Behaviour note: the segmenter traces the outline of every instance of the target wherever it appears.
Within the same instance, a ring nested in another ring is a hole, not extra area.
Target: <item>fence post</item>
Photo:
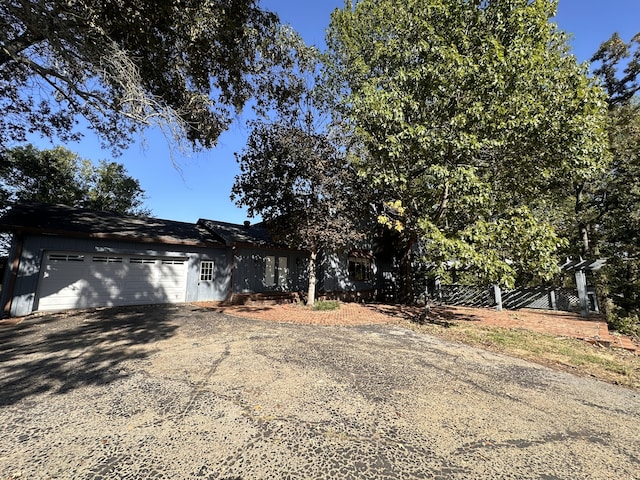
[[[576,270],[575,275],[578,294],[581,313],[581,317],[588,318],[589,314],[589,306],[586,285],[586,276],[583,270]]]
[[[558,310],[557,305],[555,288],[551,288],[549,292],[549,294],[550,306],[552,310]]]
[[[498,311],[502,311],[502,305],[501,290],[499,286],[500,285],[495,284],[494,286],[493,284],[494,297],[496,304],[496,310]]]

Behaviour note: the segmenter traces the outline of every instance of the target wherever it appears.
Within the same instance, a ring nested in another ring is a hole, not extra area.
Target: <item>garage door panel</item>
[[[183,302],[186,295],[187,263],[185,258],[166,259],[137,256],[111,256],[70,254],[63,252],[56,252],[45,255],[38,291],[38,310],[55,310],[90,307]]]

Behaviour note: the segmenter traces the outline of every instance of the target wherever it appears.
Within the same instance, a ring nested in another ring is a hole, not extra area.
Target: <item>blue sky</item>
[[[148,131],[141,140],[137,142],[115,160],[124,164],[130,174],[139,180],[148,197],[146,203],[155,217],[190,222],[195,222],[199,217],[239,223],[247,219],[246,211],[235,206],[229,199],[230,192],[235,176],[239,171],[233,153],[241,151],[249,134],[240,118],[228,131],[222,135],[216,148],[202,153],[186,155],[174,151],[173,156],[179,170],[172,163],[172,154],[163,136],[158,131]],[[556,21],[561,29],[573,35],[571,45],[579,61],[587,61],[600,45],[617,30],[626,42],[640,30],[640,0],[560,0]],[[323,47],[325,31],[329,23],[330,12],[344,5],[343,0],[262,0],[263,7],[276,12],[284,23],[288,23],[301,34],[307,43]],[[100,149],[99,142],[89,132],[80,143],[71,143],[64,146],[84,157],[97,162],[101,159],[112,159],[109,151]],[[42,148],[50,148],[51,144],[44,141],[33,141]]]

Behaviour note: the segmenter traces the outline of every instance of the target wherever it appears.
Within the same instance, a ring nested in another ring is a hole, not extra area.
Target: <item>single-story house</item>
[[[20,316],[33,312],[105,306],[206,301],[232,301],[236,295],[270,292],[306,292],[308,253],[273,242],[264,224],[237,224],[201,219],[194,224],[147,217],[128,216],[65,206],[36,203],[18,204],[0,219],[0,231],[11,232],[13,237],[0,298],[3,315]],[[317,287],[318,294],[350,293],[354,296],[376,294],[379,283],[390,275],[376,266],[376,261],[371,251],[361,250],[325,255],[320,262]]]

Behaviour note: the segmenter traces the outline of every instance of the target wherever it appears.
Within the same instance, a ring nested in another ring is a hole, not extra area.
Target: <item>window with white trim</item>
[[[288,287],[289,274],[288,263],[288,257],[284,256],[264,256],[264,263],[265,268],[264,279],[264,285],[267,287],[274,287],[276,286],[281,289],[287,289]]]
[[[278,286],[282,289],[287,289],[288,285],[289,270],[288,267],[288,257],[278,257],[278,263],[277,278]]]
[[[214,261],[202,261],[200,271],[200,281],[212,281],[214,274]]]
[[[276,281],[275,256],[264,256],[265,267],[265,271],[264,280],[265,286],[270,287],[275,286]]]
[[[353,256],[349,256],[348,261],[348,267],[349,279],[357,281],[370,281],[372,276],[372,263],[370,258],[359,257]]]

